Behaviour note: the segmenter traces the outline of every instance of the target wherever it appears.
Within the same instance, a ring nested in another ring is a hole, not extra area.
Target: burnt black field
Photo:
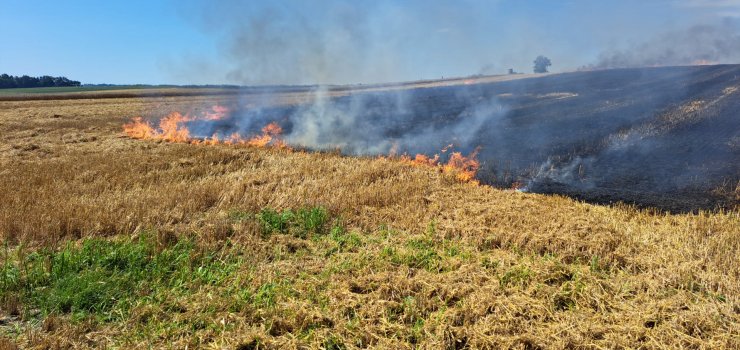
[[[220,122],[192,126],[201,135],[235,132],[253,133],[268,122],[277,121],[285,131],[285,139],[291,144],[317,150],[336,149],[351,155],[386,155],[393,149],[400,153],[433,155],[448,144],[467,154],[477,148],[481,167],[478,176],[483,183],[509,188],[515,183],[529,192],[562,194],[596,203],[624,202],[676,212],[737,207],[740,179],[740,65],[699,66],[605,70],[557,74],[478,84],[475,79],[460,85],[416,88],[392,87],[378,91],[360,91],[334,96],[331,89],[315,91],[309,102],[279,106],[248,96],[243,100],[251,102]]]

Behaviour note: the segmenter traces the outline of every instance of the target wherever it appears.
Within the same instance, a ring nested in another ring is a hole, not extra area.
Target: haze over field
[[[77,1],[55,2],[0,0],[0,350],[101,348],[280,349],[740,349],[740,79],[740,0],[482,0],[434,1],[247,0]]]
[[[13,33],[24,27],[24,35],[0,35],[0,66],[10,75],[64,75],[84,83],[271,84],[358,83],[401,81],[478,74],[500,74],[511,68],[520,72],[530,72],[533,58],[541,53],[552,59],[554,72],[570,71],[589,66],[600,67],[655,65],[679,65],[697,63],[736,63],[738,58],[738,20],[740,4],[733,0],[590,1],[586,0],[558,1],[537,0],[527,1],[379,1],[352,3],[337,0],[262,2],[221,1],[217,2],[183,1],[101,3],[87,0],[70,3],[40,3],[11,0],[0,3],[0,33]],[[55,30],[60,17],[64,19],[65,31]]]

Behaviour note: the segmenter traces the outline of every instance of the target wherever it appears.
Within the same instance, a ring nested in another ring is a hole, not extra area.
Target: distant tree
[[[15,82],[14,77],[11,76],[7,74],[3,74],[1,75],[0,76],[0,88],[14,88],[15,86]]]
[[[22,88],[45,87],[76,86],[80,86],[81,82],[71,80],[65,77],[55,77],[49,76],[33,77],[25,75],[19,77],[6,74],[0,74],[0,88]]]
[[[65,77],[57,77],[55,78],[54,79],[54,86],[79,86],[82,84],[78,81],[74,81],[69,79]]]
[[[17,78],[17,81],[18,87],[38,87],[38,79],[31,77],[27,75],[24,75],[19,78]]]
[[[548,71],[548,67],[552,65],[550,59],[544,56],[540,55],[534,61],[534,73],[547,73]]]
[[[55,85],[54,78],[50,76],[42,76],[38,78],[39,80],[38,85],[42,87],[56,86]]]
[[[54,81],[54,86],[69,86],[69,80],[65,77],[56,77]]]

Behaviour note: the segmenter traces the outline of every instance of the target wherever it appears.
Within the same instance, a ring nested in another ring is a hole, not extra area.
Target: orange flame
[[[177,112],[173,112],[160,120],[159,128],[161,132],[160,138],[167,141],[176,142],[186,142],[190,140],[190,132],[185,123],[190,120],[190,119]]]
[[[247,145],[259,147],[264,147],[268,145],[275,138],[282,134],[282,128],[275,122],[273,122],[262,128],[263,135],[256,136],[247,141]],[[284,145],[280,141],[281,146]]]
[[[262,134],[246,140],[237,132],[227,136],[223,136],[216,133],[209,137],[201,139],[192,137],[191,133],[186,123],[195,120],[218,120],[223,118],[227,115],[229,110],[225,107],[217,105],[200,117],[193,117],[177,112],[173,112],[160,120],[157,128],[153,127],[151,123],[145,121],[140,117],[134,117],[131,122],[123,125],[124,133],[129,137],[139,139],[164,140],[162,141],[208,145],[225,144],[234,145],[238,144],[259,147],[271,146],[285,149],[289,149],[286,143],[279,138],[282,133],[282,128],[275,122],[270,123],[262,129]]]
[[[134,117],[131,122],[123,125],[124,131],[128,136],[133,138],[140,139],[150,139],[155,137],[156,132],[147,121],[145,123],[141,117]]]
[[[124,131],[129,137],[140,139],[152,139],[163,140],[173,142],[186,142],[190,140],[190,133],[188,128],[183,124],[190,119],[177,112],[173,112],[160,120],[159,129],[155,129],[149,122],[145,122],[141,117],[137,117],[133,118],[132,122],[123,125]]]
[[[410,155],[405,154],[397,158],[400,162],[414,166],[418,166],[437,167],[442,173],[451,174],[458,180],[462,182],[477,185],[480,183],[475,178],[480,166],[477,156],[479,150],[477,147],[471,154],[466,157],[460,152],[451,152],[449,158],[446,163],[440,163],[440,157],[437,153],[432,157],[422,154],[416,154],[412,159]],[[449,151],[453,145],[448,145],[441,150],[443,153]],[[394,155],[390,154],[388,158],[394,159]],[[380,158],[385,159],[386,157],[382,156]]]
[[[468,157],[464,156],[459,152],[452,152],[448,161],[442,168],[443,172],[446,173],[454,174],[456,178],[462,182],[466,182],[478,184],[478,181],[474,179],[480,166],[480,162],[476,159],[479,149],[475,149]]]
[[[215,145],[220,143],[221,142],[217,134],[214,133],[211,137],[209,140],[209,138],[205,138],[202,142],[203,144],[210,145]]]
[[[157,129],[140,117],[133,118],[131,122],[123,125],[124,133],[131,138],[142,139],[162,140],[170,142],[210,145],[222,144],[233,145],[244,145],[256,147],[264,147],[268,146],[292,150],[280,137],[283,131],[278,123],[272,122],[262,128],[262,134],[246,140],[237,133],[222,137],[217,134],[201,139],[193,138],[187,126],[187,122],[200,119],[213,120],[222,119],[228,112],[227,108],[219,106],[213,106],[213,113],[209,112],[199,118],[194,118],[177,112],[173,112],[161,119]],[[406,154],[396,157],[398,145],[394,144],[387,159],[395,159],[403,163],[415,166],[424,166],[438,168],[442,173],[451,174],[459,181],[476,185],[480,184],[475,178],[480,166],[477,156],[479,149],[475,149],[470,155],[465,156],[460,152],[452,152],[452,144],[446,146],[440,151],[443,153],[450,152],[446,163],[440,163],[440,157],[438,153],[431,157],[424,154],[416,154],[413,158]],[[387,157],[379,156],[383,159]]]
[[[427,166],[434,167],[438,165],[439,155],[435,154],[433,158],[423,154],[416,154],[413,159],[408,155],[402,155],[399,160],[404,163],[416,166]]]
[[[241,137],[237,132],[230,134],[229,137],[222,142],[229,145],[245,143]]]
[[[218,105],[214,105],[211,109],[211,111],[207,111],[203,119],[208,120],[220,120],[224,118],[229,113],[229,109],[226,107]]]

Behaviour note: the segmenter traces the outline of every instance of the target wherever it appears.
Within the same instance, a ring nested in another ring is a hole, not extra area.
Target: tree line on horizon
[[[65,77],[53,77],[48,75],[37,77],[32,77],[27,75],[19,76],[13,76],[6,74],[0,74],[0,89],[5,88],[23,88],[48,87],[81,86],[81,82],[72,80]]]

